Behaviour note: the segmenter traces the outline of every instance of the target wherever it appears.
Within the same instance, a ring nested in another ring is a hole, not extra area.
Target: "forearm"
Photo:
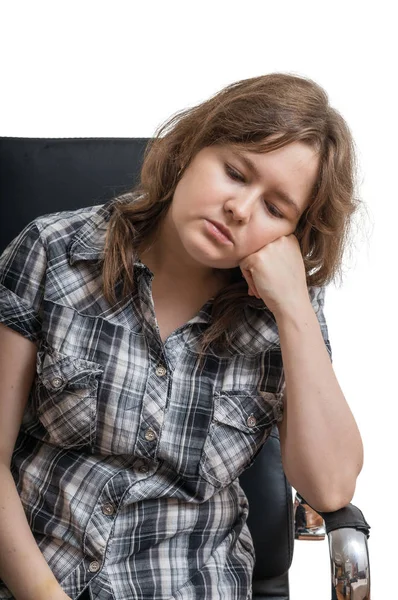
[[[285,412],[283,423],[280,428],[282,460],[285,472],[290,482],[314,508],[327,511],[337,509],[350,501],[354,493],[356,478],[362,467],[363,453],[361,438],[355,421],[342,392],[334,372],[322,335],[316,315],[310,302],[289,313],[282,313],[276,316],[279,332],[286,385]]]
[[[29,526],[9,468],[0,462],[0,490],[1,494],[0,503],[0,576],[17,600],[67,600],[67,596],[62,590],[37,545]]]

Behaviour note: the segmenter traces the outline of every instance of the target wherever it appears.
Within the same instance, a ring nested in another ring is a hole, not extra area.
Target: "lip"
[[[233,238],[231,233],[229,229],[224,225],[218,222],[213,220],[207,219],[207,221],[213,225],[225,236],[233,243]]]

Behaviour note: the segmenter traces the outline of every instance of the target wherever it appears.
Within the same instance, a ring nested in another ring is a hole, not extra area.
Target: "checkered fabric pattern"
[[[114,304],[108,304],[101,292],[101,261],[112,202],[103,205],[47,215],[34,220],[9,245],[0,258],[0,321],[38,345],[37,370],[12,459],[12,471],[31,529],[44,556],[66,593],[74,600],[89,584],[93,598],[103,600],[204,600],[239,600],[250,598],[254,551],[246,520],[249,506],[237,478],[252,462],[276,422],[282,418],[284,377],[277,327],[271,312],[247,305],[237,326],[237,337],[229,352],[209,353],[201,364],[198,357],[199,338],[211,320],[211,298],[196,315],[162,342],[158,330],[151,291],[153,274],[139,259],[134,265],[135,292],[129,297]],[[310,288],[310,297],[330,354],[330,346],[323,312],[324,288]],[[13,597],[4,585],[0,584],[0,599]]]

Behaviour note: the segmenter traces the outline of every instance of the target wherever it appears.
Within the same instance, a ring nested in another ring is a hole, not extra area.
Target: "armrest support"
[[[312,515],[313,522],[315,512],[323,519],[328,537],[331,569],[332,600],[370,600],[370,570],[367,540],[370,528],[361,511],[355,505],[350,504],[343,508],[333,512],[325,512],[314,511],[299,494],[296,494],[295,507],[300,507],[306,519]],[[307,523],[300,523],[300,516],[296,512],[295,527],[296,539],[323,539],[324,528],[315,523],[309,527]]]
[[[370,570],[367,540],[370,528],[362,513],[356,506],[350,504],[340,510],[330,513],[319,513],[325,521],[326,531],[328,535],[331,569],[332,599],[370,600]]]
[[[328,535],[331,569],[332,599],[351,600],[370,600],[370,572],[369,559],[366,535],[361,531],[347,527],[343,527],[345,528],[332,530]]]

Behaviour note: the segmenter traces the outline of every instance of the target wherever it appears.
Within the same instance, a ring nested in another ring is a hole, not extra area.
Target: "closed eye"
[[[231,179],[245,183],[246,179],[237,171],[227,164],[225,164],[225,168],[226,172]],[[267,210],[269,211],[271,215],[277,218],[284,218],[284,215],[273,205],[264,200],[265,205],[267,206]]]
[[[279,218],[284,218],[284,215],[280,213],[278,209],[272,204],[270,204],[265,201],[267,208],[271,215],[276,217]]]
[[[245,182],[245,178],[237,171],[231,167],[227,164],[225,164],[225,169],[228,175],[231,179],[236,180],[243,182]]]

